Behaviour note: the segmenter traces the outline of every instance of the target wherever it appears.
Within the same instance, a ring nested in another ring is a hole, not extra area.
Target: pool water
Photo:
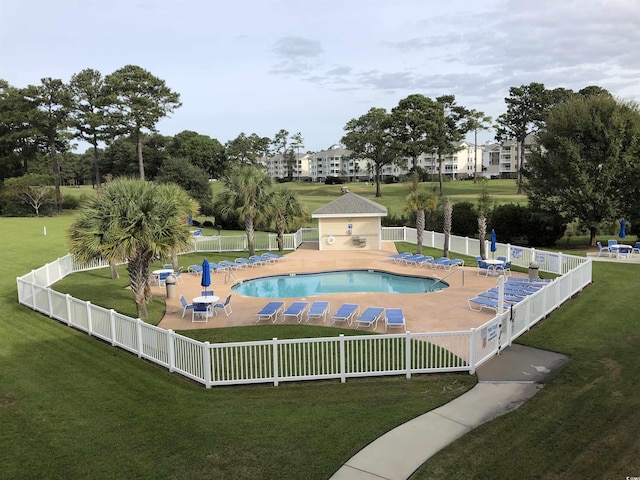
[[[318,273],[281,275],[258,278],[244,281],[231,287],[233,291],[242,295],[263,298],[296,298],[326,294],[358,292],[365,293],[396,293],[401,294],[422,293],[440,290],[450,285],[436,279],[396,274],[372,270],[348,270]]]

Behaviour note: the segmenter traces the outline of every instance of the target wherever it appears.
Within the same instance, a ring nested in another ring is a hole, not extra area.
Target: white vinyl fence
[[[340,379],[343,383],[347,378],[388,375],[405,375],[408,379],[413,374],[441,372],[473,372],[482,364],[590,283],[592,278],[591,259],[500,244],[497,252],[509,257],[515,265],[528,266],[531,261],[538,262],[540,270],[562,275],[542,289],[478,328],[465,331],[429,333],[410,333],[279,340],[275,338],[267,341],[215,344],[200,342],[92,304],[52,290],[51,285],[73,272],[109,266],[99,262],[89,265],[78,265],[70,254],[16,279],[19,303],[70,326],[160,365],[206,386],[270,383],[276,385],[285,381]],[[415,228],[383,228],[383,240],[415,242]],[[470,255],[478,251],[478,240],[451,236],[451,252]],[[305,241],[317,241],[317,230],[304,229],[288,236],[286,241],[292,250]],[[425,232],[424,245],[440,249],[445,236],[435,232]],[[221,246],[209,237],[204,237],[196,242],[195,251],[201,251],[206,246],[216,251]]]

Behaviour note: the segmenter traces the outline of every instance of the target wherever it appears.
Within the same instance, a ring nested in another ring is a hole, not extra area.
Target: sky
[[[182,106],[157,124],[160,133],[171,136],[188,129],[217,139],[223,144],[243,133],[273,138],[280,129],[302,134],[305,151],[319,151],[341,141],[347,121],[365,114],[371,107],[394,108],[402,98],[418,93],[432,98],[452,93],[460,105],[481,111],[495,118],[504,112],[509,88],[539,82],[550,88],[562,87],[577,90],[594,84],[605,88],[618,97],[640,102],[640,0],[232,0],[0,0],[0,78],[19,88],[38,83],[43,76],[65,80],[88,67],[107,75],[128,64],[138,65],[166,82],[167,86],[180,94]],[[494,131],[479,134],[479,143],[493,140]]]

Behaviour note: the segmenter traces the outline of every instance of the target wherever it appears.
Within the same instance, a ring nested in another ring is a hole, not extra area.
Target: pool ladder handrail
[[[464,286],[464,269],[461,267],[459,267],[454,270],[450,271],[448,274],[441,278],[436,278],[436,283],[435,281],[434,285],[441,283],[447,278],[455,273],[459,271],[462,272],[462,286]]]

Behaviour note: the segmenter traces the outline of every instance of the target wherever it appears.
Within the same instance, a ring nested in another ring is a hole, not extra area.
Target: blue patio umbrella
[[[494,229],[492,229],[490,239],[491,237],[490,249],[492,253],[495,253],[497,249],[496,240],[496,234]]]
[[[189,226],[192,226],[193,224],[193,219],[192,214],[189,214],[188,217],[188,222]]]
[[[209,263],[207,259],[204,259],[203,264],[202,262],[202,267],[201,286],[206,290],[209,285],[210,287],[211,281],[211,276]]]
[[[625,232],[626,226],[626,220],[623,218],[620,223],[620,230],[618,236],[621,238],[625,238],[626,236],[626,230]]]

